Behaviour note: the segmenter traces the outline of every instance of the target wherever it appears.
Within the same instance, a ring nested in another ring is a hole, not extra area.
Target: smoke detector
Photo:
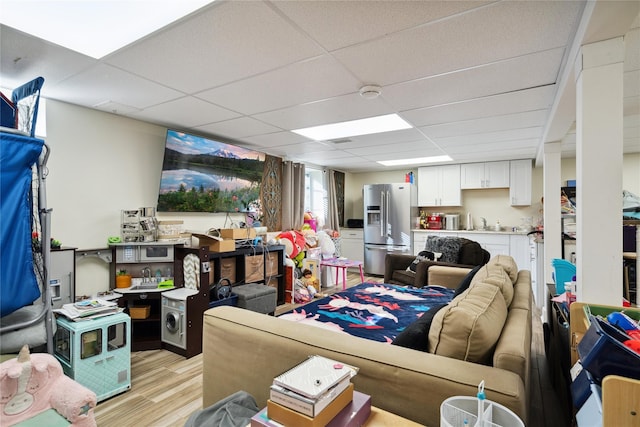
[[[366,99],[374,99],[378,97],[381,93],[381,87],[376,85],[368,85],[360,88],[359,92],[362,97]]]

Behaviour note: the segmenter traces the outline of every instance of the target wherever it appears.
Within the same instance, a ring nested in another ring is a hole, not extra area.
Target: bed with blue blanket
[[[375,341],[391,343],[399,333],[431,308],[452,301],[455,290],[436,286],[420,288],[366,282],[348,289],[314,301],[279,315],[283,319],[308,324]]]

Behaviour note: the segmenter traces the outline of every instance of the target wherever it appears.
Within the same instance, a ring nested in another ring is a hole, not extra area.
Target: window
[[[307,167],[305,175],[305,212],[311,212],[317,221],[317,228],[322,229],[325,223],[325,220],[327,216],[328,206],[327,192],[326,188],[325,175],[324,171]]]

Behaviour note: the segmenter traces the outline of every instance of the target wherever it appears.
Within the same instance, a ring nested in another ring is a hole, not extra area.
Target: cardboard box
[[[312,418],[276,403],[270,400],[267,401],[267,417],[286,426],[307,427],[324,427],[331,422],[332,419],[353,400],[354,387],[351,383],[348,388],[335,398],[335,400],[326,407],[316,416]]]
[[[327,425],[327,427],[359,427],[364,425],[371,413],[371,397],[357,391],[353,391],[353,400],[334,417]],[[267,415],[267,408],[265,408],[251,418],[251,427],[280,427],[283,425],[273,420],[269,419]]]
[[[254,239],[256,236],[256,230],[253,228],[235,228],[231,229],[219,229],[220,236],[225,239]]]
[[[194,233],[192,236],[198,239],[198,246],[208,246],[210,251],[215,252],[229,252],[235,250],[235,240],[225,240],[221,238],[198,233]]]

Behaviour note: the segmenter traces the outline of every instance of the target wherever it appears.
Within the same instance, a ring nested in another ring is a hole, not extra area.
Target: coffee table
[[[330,258],[326,259],[322,259],[320,262],[320,266],[323,266],[336,268],[336,278],[335,280],[337,286],[338,282],[339,276],[339,271],[342,270],[342,285],[344,291],[346,288],[346,272],[347,268],[354,267],[358,267],[360,275],[361,282],[364,282],[364,276],[362,267],[363,263],[360,261],[355,260],[351,260],[344,258]]]

